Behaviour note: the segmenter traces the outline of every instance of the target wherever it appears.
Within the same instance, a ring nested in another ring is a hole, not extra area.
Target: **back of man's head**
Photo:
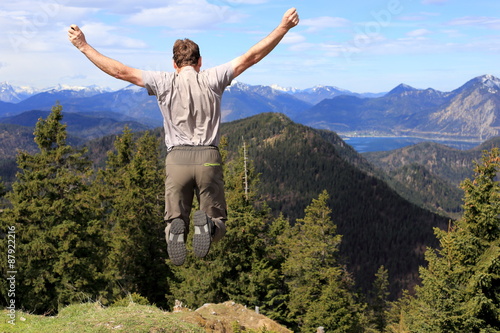
[[[174,43],[173,50],[173,59],[178,68],[181,68],[185,66],[196,66],[198,63],[200,57],[200,53],[198,45],[190,39],[185,38],[184,40],[179,39]]]

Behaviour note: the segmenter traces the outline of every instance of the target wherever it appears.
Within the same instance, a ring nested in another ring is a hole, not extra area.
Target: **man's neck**
[[[179,73],[183,70],[187,68],[191,68],[198,72],[200,72],[200,68],[193,66],[184,66],[180,68],[176,68],[177,73]]]

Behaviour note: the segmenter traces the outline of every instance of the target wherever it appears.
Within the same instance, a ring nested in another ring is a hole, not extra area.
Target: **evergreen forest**
[[[500,332],[500,184],[496,176],[500,170],[500,149],[485,150],[471,171],[473,176],[461,182],[463,204],[460,216],[454,219],[429,211],[403,198],[378,175],[378,171],[334,134],[295,124],[281,114],[265,114],[225,124],[220,148],[223,155],[228,214],[227,233],[223,240],[212,245],[209,255],[205,259],[194,258],[188,238],[188,258],[182,267],[173,266],[168,259],[164,231],[164,150],[161,130],[134,133],[126,127],[121,135],[95,140],[85,146],[73,146],[69,143],[61,105],[56,104],[47,118],[39,120],[34,131],[36,150],[18,152],[16,163],[18,170],[13,183],[0,186],[2,198],[0,260],[8,264],[8,231],[15,233],[16,307],[32,313],[51,315],[70,304],[97,301],[106,306],[121,303],[127,296],[169,311],[179,299],[189,308],[231,300],[251,308],[258,306],[261,313],[296,332],[315,332],[319,326],[330,332]],[[0,285],[1,304],[8,305],[8,281],[2,278]]]

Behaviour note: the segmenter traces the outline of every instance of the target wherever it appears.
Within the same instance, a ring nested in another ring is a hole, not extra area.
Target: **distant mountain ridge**
[[[485,75],[472,79],[462,86],[450,92],[441,92],[430,88],[423,90],[414,88],[404,84],[399,85],[382,97],[367,99],[351,96],[339,96],[332,99],[327,99],[314,106],[300,117],[293,120],[317,128],[323,128],[342,133],[348,133],[352,135],[368,135],[413,136],[429,138],[448,138],[484,140],[499,135],[500,125],[500,80],[492,75]]]
[[[422,207],[455,219],[461,217],[463,192],[459,187],[466,178],[473,179],[475,162],[480,160],[483,151],[500,147],[500,136],[487,140],[477,147],[467,150],[460,150],[433,142],[425,142],[389,151],[369,152],[361,154],[371,165],[382,170],[388,176],[382,176],[400,195]]]
[[[129,118],[120,115],[93,113],[95,114],[65,113],[62,121],[67,127],[68,134],[84,141],[101,137],[113,134],[119,134],[123,132],[123,128],[127,126],[133,131],[143,131],[150,128]],[[40,118],[46,119],[51,111],[34,110],[25,112],[16,116],[0,118],[0,123],[22,126],[30,128],[34,128]]]
[[[483,75],[470,80],[460,87],[450,92],[442,92],[431,88],[425,89],[418,89],[402,83],[386,94],[360,94],[332,86],[319,86],[303,90],[273,86],[250,85],[234,81],[226,90],[222,100],[222,121],[226,122],[241,119],[262,113],[271,112],[283,113],[294,121],[314,128],[331,130],[347,136],[367,135],[372,136],[414,136],[428,138],[445,138],[483,140],[499,135],[500,127],[500,79],[490,75]],[[57,100],[62,104],[66,112],[115,112],[131,117],[149,126],[161,126],[162,120],[155,98],[147,94],[146,90],[132,85],[116,91],[109,91],[96,87],[69,87],[61,86],[33,94],[29,97],[21,100],[20,91],[4,82],[0,86],[0,117],[12,116],[26,111],[37,110],[50,110]]]

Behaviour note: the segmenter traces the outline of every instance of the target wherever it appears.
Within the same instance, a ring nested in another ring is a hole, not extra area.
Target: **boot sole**
[[[204,258],[208,254],[211,244],[212,237],[211,236],[211,228],[208,216],[202,211],[196,211],[194,215],[194,226],[195,230],[193,238],[193,249],[196,256],[200,258]]]
[[[169,235],[167,235],[167,251],[171,260],[173,264],[179,266],[183,264],[186,258],[187,253],[184,239],[185,225],[184,221],[178,218],[172,221],[171,223]]]

